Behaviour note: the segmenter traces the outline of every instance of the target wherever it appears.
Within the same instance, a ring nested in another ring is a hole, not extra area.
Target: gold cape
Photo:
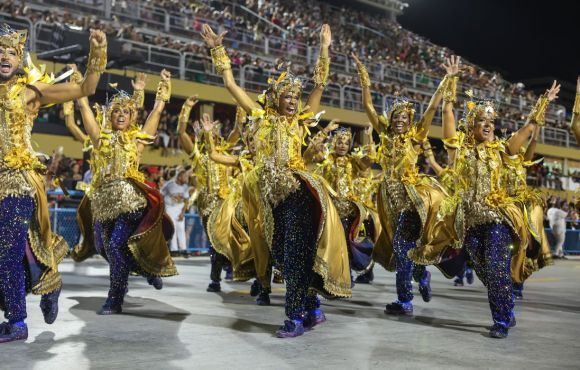
[[[329,298],[346,297],[351,297],[351,283],[347,247],[343,232],[335,232],[342,229],[340,217],[330,198],[328,191],[324,189],[322,183],[309,172],[298,170],[292,170],[293,174],[301,178],[318,201],[321,212],[320,223],[317,242],[317,251],[313,268],[315,287],[320,293]],[[271,287],[267,272],[270,264],[270,254],[272,247],[272,240],[274,229],[274,222],[271,207],[263,196],[259,184],[259,167],[248,173],[244,180],[242,196],[243,197],[244,213],[248,225],[257,277],[265,287]]]
[[[44,178],[38,173],[34,171],[25,171],[28,181],[32,185],[35,190],[34,200],[35,202],[35,213],[32,218],[28,234],[29,245],[36,259],[44,268],[41,276],[38,282],[35,282],[31,288],[32,293],[37,295],[46,294],[54,291],[62,286],[62,279],[58,269],[58,265],[69,251],[69,247],[66,241],[63,237],[52,232],[50,223],[50,219]]]
[[[434,178],[421,175],[419,181],[414,185],[405,185],[406,192],[412,203],[413,208],[419,215],[421,222],[421,236],[417,243],[417,246],[408,252],[409,257],[416,263],[426,265],[439,263],[445,249],[455,245],[451,225],[447,222],[443,223],[439,222],[437,216],[441,202],[446,195],[445,191]],[[392,243],[396,229],[397,215],[390,209],[386,187],[383,182],[379,189],[377,203],[380,220],[382,227],[382,233],[375,245],[373,252],[373,259],[390,272],[395,270],[395,263]]]
[[[139,270],[133,272],[147,276],[154,276],[165,277],[177,275],[177,269],[169,253],[167,242],[173,234],[173,224],[164,211],[164,201],[159,192],[131,178],[128,179],[146,197],[148,205],[144,216],[135,232],[130,236],[127,244],[132,255],[137,263]],[[73,248],[72,257],[75,261],[80,262],[95,254],[97,250],[95,246],[93,220],[89,198],[85,196],[82,200],[77,212],[77,220],[83,239],[82,243]],[[104,250],[101,255],[106,258]]]

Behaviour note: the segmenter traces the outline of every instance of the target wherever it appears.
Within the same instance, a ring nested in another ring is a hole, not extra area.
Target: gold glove
[[[443,90],[443,100],[446,102],[457,103],[457,88],[458,76],[446,76],[441,82],[440,86]]]
[[[360,83],[362,88],[366,87],[370,87],[371,83],[368,72],[364,64],[360,63],[357,63],[357,66]]]
[[[156,94],[156,100],[165,101],[163,102],[168,102],[171,96],[171,81],[167,81],[161,80],[158,85],[158,86]]]
[[[529,116],[529,120],[534,122],[540,126],[545,126],[545,114],[549,101],[547,95],[543,94],[538,100],[536,104],[532,110]]]
[[[74,71],[72,75],[70,77],[70,81],[71,83],[80,84],[84,78],[82,74],[77,70],[78,71]]]
[[[231,64],[230,59],[223,45],[221,45],[211,49],[211,54],[212,60],[217,72],[221,74],[226,70],[231,70]]]
[[[179,115],[178,125],[180,126],[183,125],[187,125],[188,121],[189,121],[190,113],[193,107],[186,104],[184,104]]]
[[[314,69],[313,80],[315,84],[315,88],[320,86],[325,87],[327,83],[329,73],[330,63],[330,58],[320,56],[317,61],[316,65]]]
[[[91,45],[87,65],[87,70],[86,68],[87,73],[102,73],[105,71],[107,63],[107,44],[96,47],[91,43]]]
[[[138,89],[134,90],[132,98],[138,108],[143,108],[144,104],[145,95],[144,90],[141,89],[137,90]]]

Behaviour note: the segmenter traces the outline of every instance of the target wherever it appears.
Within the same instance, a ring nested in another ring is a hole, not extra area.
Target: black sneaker
[[[258,279],[255,279],[250,288],[250,295],[253,297],[257,297],[260,292],[262,288],[262,286]]]
[[[403,303],[397,301],[390,304],[386,304],[385,314],[395,315],[412,316],[413,314],[413,306],[411,302]]]
[[[507,337],[508,335],[508,328],[504,327],[503,325],[495,324],[491,327],[489,334],[491,338],[503,339]]]
[[[260,293],[256,300],[256,304],[260,306],[269,306],[270,304],[270,298],[268,293]]]
[[[206,290],[208,292],[221,292],[221,287],[220,282],[211,282],[208,286]]]

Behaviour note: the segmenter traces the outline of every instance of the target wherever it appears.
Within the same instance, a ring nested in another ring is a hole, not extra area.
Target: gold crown
[[[131,122],[129,123],[129,127],[136,126],[137,113],[139,108],[139,104],[130,96],[124,91],[120,91],[112,96],[113,97],[108,100],[106,106],[104,107],[105,111],[106,125],[105,129],[111,130],[111,120],[112,112],[117,108],[128,108],[131,113]],[[97,111],[97,121],[99,125],[102,125],[103,113],[98,105],[94,107],[96,107]]]
[[[27,30],[20,30],[16,31],[12,29],[7,25],[3,25],[0,29],[0,46],[7,48],[14,48],[17,52],[21,58],[23,54],[27,38]]]
[[[343,139],[350,143],[352,139],[352,132],[350,128],[339,128],[336,132],[334,136],[333,142],[333,146],[341,139]]]
[[[489,100],[485,100],[475,101],[474,99],[470,99],[466,104],[465,115],[464,119],[465,123],[469,129],[473,128],[475,120],[478,116],[483,116],[488,119],[493,123],[497,116],[496,106],[494,101]],[[468,91],[467,95],[471,97]]]
[[[284,93],[292,92],[293,93],[300,97],[303,88],[301,80],[289,72],[285,70],[275,81],[271,76],[268,80],[268,88],[258,97],[258,101],[266,108],[277,108],[280,96]]]

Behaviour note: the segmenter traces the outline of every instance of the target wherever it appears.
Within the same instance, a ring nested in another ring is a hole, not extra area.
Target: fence
[[[53,232],[63,236],[72,249],[79,241],[80,237],[80,233],[76,218],[77,209],[73,208],[51,208],[50,213]],[[198,214],[186,214],[185,221],[186,236],[188,240],[187,244],[190,251],[209,251],[209,243],[202,224],[201,219]]]

